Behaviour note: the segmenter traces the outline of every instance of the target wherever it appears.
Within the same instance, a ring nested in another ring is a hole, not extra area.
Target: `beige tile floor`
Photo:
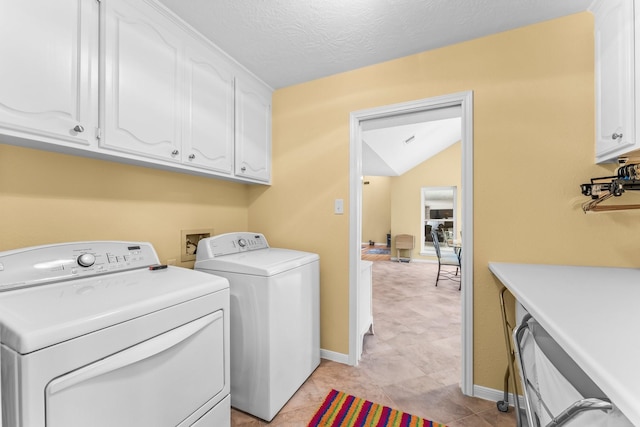
[[[232,409],[232,426],[271,426],[304,427],[318,408],[326,394],[333,388],[403,411],[454,427],[516,426],[513,410],[506,414],[499,412],[494,402],[464,396],[460,391],[460,294],[457,283],[441,281],[438,287],[434,287],[437,265],[417,262],[401,263],[382,260],[373,263],[373,304],[375,335],[365,337],[363,357],[358,366],[354,367],[322,359],[321,364],[273,420],[269,423]]]

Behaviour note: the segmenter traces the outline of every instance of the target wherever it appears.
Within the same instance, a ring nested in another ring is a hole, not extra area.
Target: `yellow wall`
[[[462,193],[461,178],[461,143],[456,143],[407,172],[401,176],[392,178],[391,191],[391,220],[392,236],[399,234],[409,234],[415,237],[415,245],[412,255],[414,259],[435,259],[435,257],[420,256],[421,244],[421,210],[425,209],[421,205],[421,196],[422,188],[428,186],[457,186],[457,207],[456,218],[459,230],[461,226]],[[396,254],[394,241],[392,241],[392,254]],[[406,257],[408,252],[403,251],[401,255]]]
[[[365,176],[364,181],[370,184],[363,184],[362,191],[362,241],[365,242],[372,240],[376,243],[386,245],[387,234],[391,229],[391,182],[393,178],[385,176]]]
[[[176,258],[178,265],[192,267],[193,262],[180,263],[180,231],[186,229],[213,228],[216,234],[248,229],[248,193],[246,185],[127,165],[0,144],[0,251],[35,245],[84,240],[117,240],[150,241],[155,247],[162,262]]]
[[[586,199],[580,195],[579,185],[592,177],[608,174],[614,167],[594,165],[594,93],[593,16],[586,12],[439,49],[278,90],[273,97],[273,187],[266,189],[250,189],[249,226],[275,237],[278,244],[311,250],[321,255],[322,348],[346,354],[348,349],[349,136],[349,113],[357,110],[469,90],[474,90],[474,255],[474,362],[474,383],[501,390],[506,360],[498,302],[496,281],[487,268],[488,261],[505,261],[562,264],[594,264],[638,266],[638,245],[632,237],[640,216],[640,210],[608,214],[583,214],[579,205]],[[345,215],[333,215],[333,200],[345,198]]]

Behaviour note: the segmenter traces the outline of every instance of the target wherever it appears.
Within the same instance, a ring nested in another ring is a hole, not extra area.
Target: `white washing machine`
[[[2,387],[2,425],[14,427],[137,427],[180,426],[217,427],[230,425],[229,338],[229,292],[227,279],[183,268],[160,266],[156,252],[150,243],[104,242],[69,243],[34,247],[0,253],[0,340]]]
[[[220,235],[204,239],[199,242],[196,256],[195,269],[228,278],[230,284],[231,308],[231,406],[268,421],[272,419],[318,366],[320,361],[319,284],[319,255],[311,253],[270,247],[262,234],[241,232]]]

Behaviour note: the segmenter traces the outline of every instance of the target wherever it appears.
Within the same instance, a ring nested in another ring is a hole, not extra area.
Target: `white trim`
[[[473,322],[474,310],[473,302],[474,282],[473,270],[474,262],[474,237],[473,222],[474,214],[473,147],[473,92],[469,91],[461,95],[462,112],[462,201],[463,205],[462,212],[462,225],[464,244],[463,260],[461,268],[463,290],[462,295],[462,370],[462,390],[464,394],[473,395],[473,334],[474,326]]]
[[[480,398],[485,400],[492,401],[496,402],[504,400],[504,391],[485,387],[473,384],[474,397]],[[513,393],[508,393],[509,402],[509,406],[514,408],[514,397]],[[523,396],[518,395],[520,408],[525,408],[525,404]]]
[[[361,275],[360,261],[361,257],[361,248],[355,248],[362,240],[362,190],[361,186],[362,180],[362,141],[360,121],[360,116],[352,112],[350,116],[350,171],[349,220],[349,337],[348,341],[349,345],[348,364],[354,366],[358,365],[358,357],[361,353],[359,347],[363,343],[359,343],[358,332],[358,292]]]
[[[320,351],[320,358],[344,364],[349,364],[349,355],[328,350],[322,349]]]
[[[463,394],[473,395],[473,220],[473,91],[467,91],[446,95],[352,112],[350,116],[350,162],[349,257],[349,353],[348,361],[350,365],[357,365],[358,346],[363,344],[358,344],[357,323],[358,316],[357,305],[360,276],[359,262],[361,257],[362,199],[362,148],[361,121],[401,114],[458,105],[462,106],[462,225],[465,246],[462,267],[461,315],[462,325],[462,354],[461,387]]]

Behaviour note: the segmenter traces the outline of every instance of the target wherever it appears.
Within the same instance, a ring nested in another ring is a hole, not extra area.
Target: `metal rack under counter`
[[[601,390],[633,425],[640,425],[640,372],[637,368],[637,362],[640,358],[640,341],[630,339],[623,325],[640,325],[640,313],[637,309],[637,303],[640,299],[640,269],[630,268],[522,264],[496,263],[490,262],[489,269],[549,335]]]

